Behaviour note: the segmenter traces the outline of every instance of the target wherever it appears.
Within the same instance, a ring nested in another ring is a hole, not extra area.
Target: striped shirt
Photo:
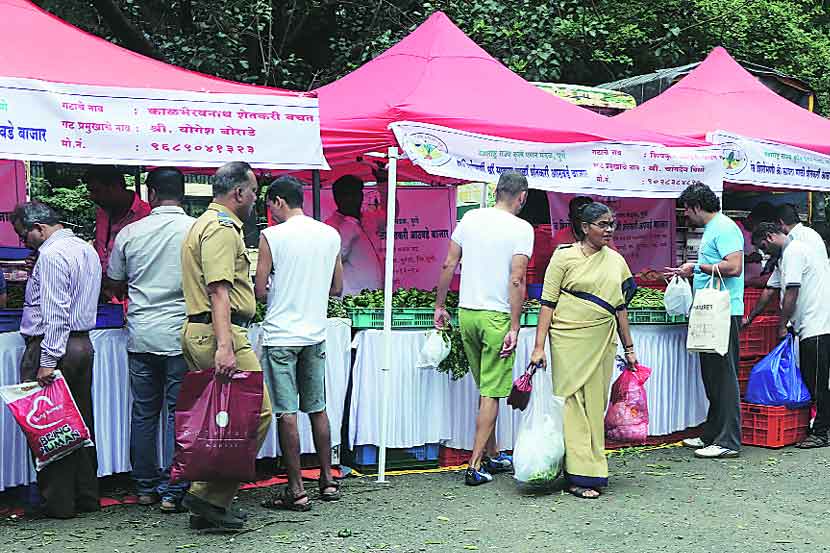
[[[38,259],[27,283],[20,333],[28,337],[43,336],[40,363],[42,367],[56,367],[60,359],[64,356],[70,331],[87,331],[95,328],[97,315],[97,303],[100,292],[102,271],[98,256],[94,248],[66,228],[55,232],[40,246]]]

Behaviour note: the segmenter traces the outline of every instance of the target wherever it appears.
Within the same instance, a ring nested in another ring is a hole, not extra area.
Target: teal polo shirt
[[[744,251],[744,240],[742,231],[732,219],[718,212],[705,226],[699,249],[698,264],[708,264],[713,265],[724,260],[727,255]],[[741,275],[736,277],[724,277],[724,284],[730,295],[732,316],[742,316],[744,312],[744,276],[742,267]],[[711,276],[698,270],[694,273],[694,289],[698,290],[708,286]]]

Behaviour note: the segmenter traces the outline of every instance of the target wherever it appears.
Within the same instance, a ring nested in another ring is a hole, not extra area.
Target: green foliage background
[[[172,0],[36,0],[41,6],[88,31],[118,43],[134,46],[136,41],[159,58],[192,69],[239,81],[296,89],[311,89],[341,77],[398,41],[436,10],[442,10],[484,49],[528,80],[591,85],[699,60],[716,45],[725,45],[736,58],[765,65],[807,80],[818,92],[820,106],[830,106],[830,11],[825,2],[806,0],[664,0],[655,3],[630,0],[391,0],[341,1],[313,0],[272,1],[260,0]],[[134,36],[105,16],[107,8],[117,10],[134,32]]]

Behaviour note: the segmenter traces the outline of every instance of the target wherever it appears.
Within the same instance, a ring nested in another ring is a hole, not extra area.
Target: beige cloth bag
[[[697,291],[695,295],[688,324],[687,345],[688,351],[702,353],[715,353],[722,356],[728,352],[731,326],[731,304],[730,295],[723,283],[723,278],[715,264],[715,271],[719,280],[719,286],[715,287],[715,275],[713,274],[707,287]]]

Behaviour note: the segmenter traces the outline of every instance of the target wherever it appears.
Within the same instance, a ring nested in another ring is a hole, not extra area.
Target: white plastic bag
[[[515,478],[520,482],[532,485],[544,485],[552,483],[561,472],[564,455],[563,417],[564,399],[553,395],[550,371],[537,370],[533,377],[530,405],[521,422],[514,448],[514,456]]]
[[[664,304],[667,314],[672,315],[677,315],[688,316],[693,303],[693,297],[691,287],[687,280],[678,276],[674,276],[667,286],[664,298]]]
[[[451,350],[451,346],[449,340],[445,340],[443,333],[434,329],[427,332],[427,338],[420,352],[417,367],[421,369],[433,368],[437,368],[440,364],[449,354]]]

